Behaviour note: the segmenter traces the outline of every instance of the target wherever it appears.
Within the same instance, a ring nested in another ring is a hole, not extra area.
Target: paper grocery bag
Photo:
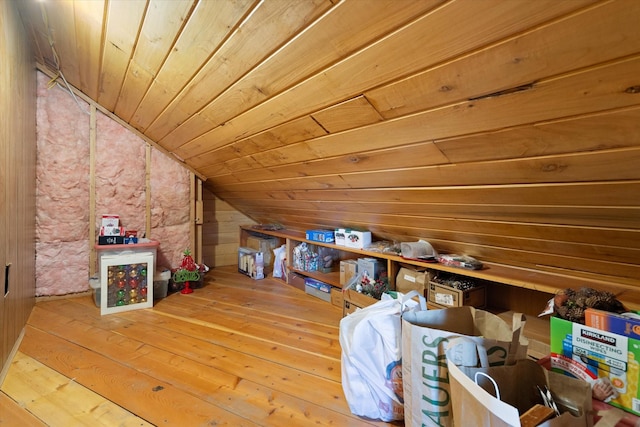
[[[522,334],[526,318],[520,313],[514,315],[512,326],[494,314],[468,306],[407,313],[402,316],[402,367],[405,423],[406,427],[415,426],[453,426],[449,378],[445,350],[445,345],[450,338],[461,336],[467,337],[471,340],[460,343],[450,351],[450,357],[454,357],[457,365],[473,367],[482,366],[479,355],[486,359],[485,366],[509,365],[527,357],[528,340]],[[487,351],[478,353],[476,346]]]
[[[513,427],[521,427],[520,416],[535,405],[544,404],[537,387],[549,389],[561,414],[537,425],[541,427],[593,427],[593,415],[590,385],[584,381],[571,378],[562,374],[547,371],[535,361],[529,359],[519,360],[513,365],[474,368],[457,366],[449,357],[447,361],[451,391],[451,405],[456,426]],[[476,376],[478,372],[485,375]],[[454,339],[451,343],[458,341]]]

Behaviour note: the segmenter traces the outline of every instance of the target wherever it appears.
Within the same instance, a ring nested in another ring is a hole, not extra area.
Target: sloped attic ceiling
[[[439,250],[466,252],[487,260],[638,278],[638,201],[629,196],[638,190],[640,79],[640,2],[633,0],[602,1],[582,0],[194,0],[20,0],[22,17],[33,37],[36,60],[52,74],[60,72],[68,82],[201,175],[209,189],[258,222],[278,222],[293,228],[347,226],[368,228],[380,237],[397,239],[428,238]]]

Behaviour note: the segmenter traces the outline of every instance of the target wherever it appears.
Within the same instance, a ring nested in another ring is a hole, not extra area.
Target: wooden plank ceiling
[[[640,46],[640,2],[633,0],[598,1],[586,0],[158,0],[140,1],[20,0],[21,16],[33,37],[36,60],[197,172],[211,191],[260,223],[280,223],[290,228],[349,226],[370,229],[380,238],[408,241],[424,237],[442,252],[464,252],[484,260],[638,285],[640,274]]]

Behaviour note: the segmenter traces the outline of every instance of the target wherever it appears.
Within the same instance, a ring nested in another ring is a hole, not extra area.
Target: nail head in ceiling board
[[[143,0],[128,1],[110,1],[108,5],[106,29],[101,74],[101,86],[98,101],[103,107],[110,111],[114,110],[125,76],[143,20],[147,2]]]
[[[244,0],[239,2],[221,1],[199,1],[189,18],[174,47],[156,77],[149,92],[132,118],[143,129],[147,129],[156,118],[187,85],[192,78],[201,70],[220,47],[224,41],[253,4],[253,0]]]

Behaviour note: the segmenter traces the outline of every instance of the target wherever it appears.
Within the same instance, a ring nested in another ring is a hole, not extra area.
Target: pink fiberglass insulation
[[[48,78],[43,73],[38,73],[37,126],[37,167],[36,232],[36,295],[56,295],[79,292],[87,289],[89,242],[88,238],[89,210],[89,125],[88,104],[81,101],[77,104],[70,95],[57,87],[47,89]]]
[[[189,247],[190,239],[190,172],[161,152],[154,150],[151,156],[151,216],[152,238],[161,242],[157,262],[158,266],[177,267],[181,263],[183,251]]]
[[[120,225],[127,230],[136,230],[141,233],[145,231],[146,215],[146,142],[118,123],[101,113],[97,114],[95,179],[96,205],[96,226],[99,231],[102,214],[118,214],[120,218]]]
[[[119,214],[123,227],[145,233],[147,208],[151,210],[151,231],[148,237],[159,241],[158,266],[177,266],[189,241],[189,172],[175,161],[155,149],[151,150],[150,180],[151,206],[146,207],[146,142],[104,114],[97,113],[95,165],[95,206],[97,218],[90,220],[90,125],[89,106],[81,101],[77,105],[70,94],[57,87],[47,88],[48,77],[38,72],[38,98],[37,121],[38,140],[37,189],[36,296],[62,295],[87,291],[90,266],[89,223],[94,219],[97,234],[102,213]]]

